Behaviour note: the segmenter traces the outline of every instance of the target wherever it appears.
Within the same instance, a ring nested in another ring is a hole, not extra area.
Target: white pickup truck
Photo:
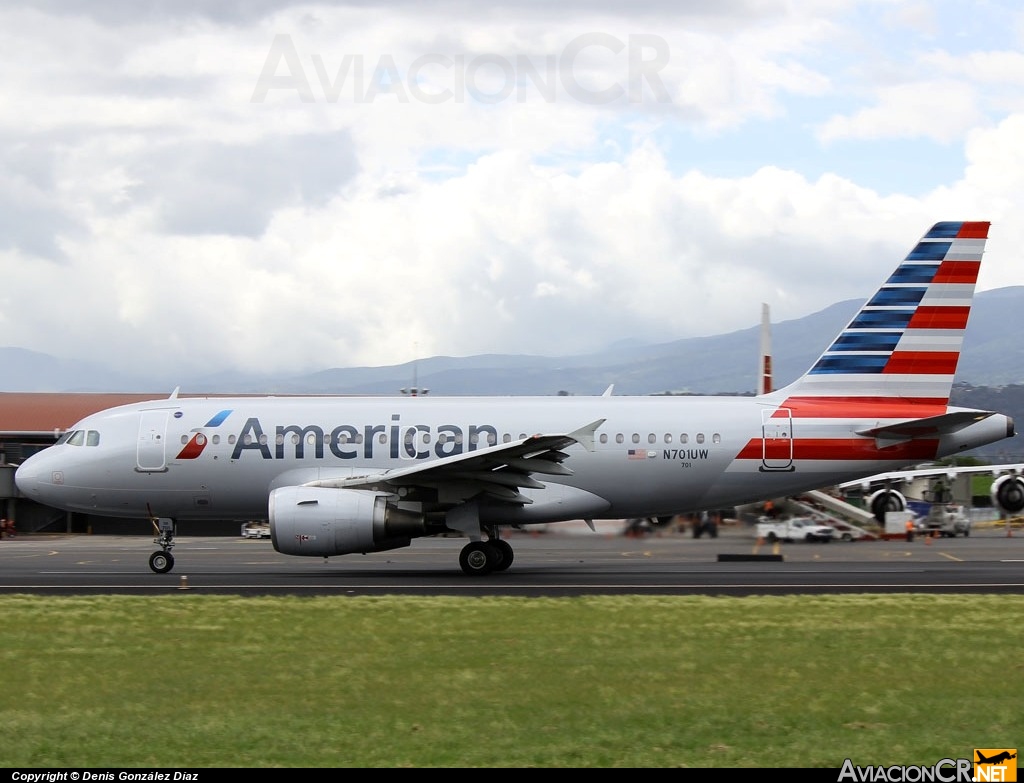
[[[770,520],[763,518],[756,525],[757,538],[772,543],[778,541],[831,542],[834,538],[835,529],[828,525],[820,524],[810,517],[795,517],[790,519],[780,520]]]
[[[256,539],[271,538],[271,533],[269,523],[263,522],[248,522],[242,525],[241,534],[244,538]]]
[[[964,512],[962,506],[953,504],[933,504],[926,516],[918,520],[918,530],[925,535],[936,534],[945,537],[955,537],[959,535],[966,537],[970,536],[971,524],[970,517]]]

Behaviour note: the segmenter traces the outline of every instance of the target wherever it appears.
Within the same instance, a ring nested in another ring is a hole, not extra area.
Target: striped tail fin
[[[805,375],[777,393],[789,403],[841,403],[848,411],[860,403],[871,408],[886,408],[889,416],[920,415],[920,405],[944,411],[949,401],[990,222],[939,222],[932,227]],[[915,412],[900,413],[906,406],[914,406]]]

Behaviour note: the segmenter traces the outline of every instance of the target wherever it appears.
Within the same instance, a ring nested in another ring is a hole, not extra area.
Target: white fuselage
[[[956,443],[939,438],[878,450],[872,438],[854,434],[879,424],[874,420],[837,417],[780,419],[777,402],[768,397],[599,397],[374,398],[302,397],[176,398],[123,406],[88,417],[73,428],[84,433],[82,444],[61,443],[27,460],[17,471],[17,485],[26,496],[58,508],[104,515],[169,517],[179,519],[246,519],[267,517],[268,495],[274,488],[402,469],[517,441],[538,433],[568,433],[599,419],[591,450],[578,443],[566,447],[564,464],[573,475],[536,476],[543,487],[521,489],[530,504],[483,503],[484,521],[526,524],[578,518],[616,518],[664,515],[721,507],[822,487],[967,449],[1006,436],[1007,418],[996,414],[957,434]],[[865,442],[862,452],[845,448],[852,440]],[[828,443],[845,444],[833,452]]]

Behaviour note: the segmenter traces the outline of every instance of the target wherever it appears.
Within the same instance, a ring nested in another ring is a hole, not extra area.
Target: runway
[[[756,595],[923,592],[966,593],[1024,593],[1024,535],[1007,536],[1005,529],[974,530],[969,538],[758,545],[749,530],[724,529],[720,537],[695,539],[680,533],[653,534],[640,538],[594,533],[514,533],[507,537],[516,554],[510,569],[483,577],[465,576],[457,559],[465,538],[432,538],[415,540],[410,547],[388,552],[332,558],[299,558],[276,553],[269,541],[227,537],[180,537],[173,552],[177,564],[169,574],[152,573],[147,559],[155,547],[150,536],[24,536],[0,541],[0,591],[6,594],[72,595],[118,594],[357,595],[568,596],[591,595]]]

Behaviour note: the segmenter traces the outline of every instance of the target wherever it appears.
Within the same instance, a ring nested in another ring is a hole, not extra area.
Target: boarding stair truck
[[[797,498],[792,498],[791,503],[804,515],[817,517],[820,521],[830,525],[835,529],[835,539],[846,541],[877,539],[877,535],[871,529],[877,530],[878,521],[872,513],[831,495],[821,490],[808,492]]]

